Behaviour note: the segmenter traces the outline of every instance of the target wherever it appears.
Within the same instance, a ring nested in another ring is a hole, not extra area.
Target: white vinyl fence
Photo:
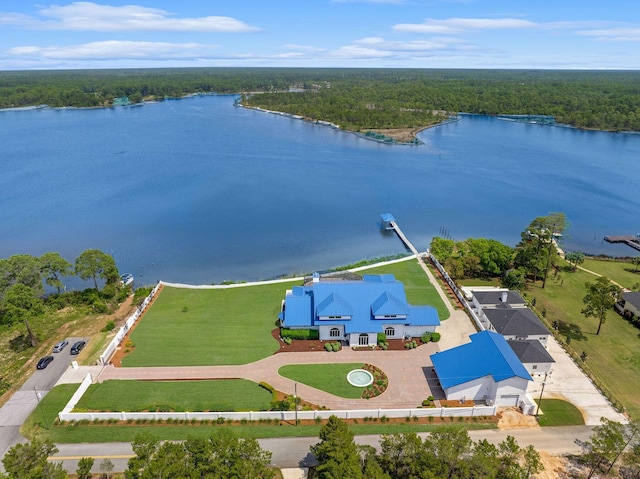
[[[194,420],[198,421],[207,420],[230,420],[237,421],[241,420],[256,421],[263,419],[290,421],[296,421],[296,411],[227,412],[74,412],[67,411],[68,406],[57,415],[61,421],[102,420],[132,421],[141,420]],[[343,419],[385,418],[442,417],[467,417],[494,416],[497,410],[497,406],[474,406],[472,407],[431,408],[397,409],[329,410],[297,411],[297,419],[304,420],[327,419],[333,415]]]
[[[153,299],[162,285],[163,284],[159,282],[154,288],[144,301],[130,317],[126,321],[124,325],[118,331],[115,336],[98,359],[98,363],[102,365],[108,364],[111,358],[127,333],[135,323]]]
[[[429,252],[428,254],[433,263],[443,276],[445,280],[451,288],[465,308],[468,313],[471,317],[479,330],[482,331],[486,329],[482,322],[477,315],[474,310],[468,302],[453,280],[448,274],[444,268],[435,257]]]

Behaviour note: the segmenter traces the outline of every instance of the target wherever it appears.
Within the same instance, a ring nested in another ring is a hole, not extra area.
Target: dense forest
[[[132,103],[178,97],[193,93],[243,93],[243,103],[248,106],[265,108],[338,124],[341,128],[358,131],[373,129],[420,128],[442,120],[451,114],[461,112],[496,115],[551,115],[559,123],[585,128],[619,131],[640,131],[640,72],[613,71],[492,70],[340,69],[229,68],[194,68],[190,69],[155,69],[0,72],[0,108],[46,105],[53,107],[89,107],[112,106],[114,98],[127,96]]]

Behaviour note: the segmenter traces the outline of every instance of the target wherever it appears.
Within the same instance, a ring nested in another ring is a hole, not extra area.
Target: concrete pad
[[[104,366],[100,365],[94,366],[80,366],[76,369],[70,366],[65,371],[58,381],[57,380],[56,386],[62,384],[79,384],[83,381],[87,374],[91,374],[94,381],[95,381]]]
[[[601,416],[624,424],[628,422],[626,417],[614,409],[607,399],[599,391],[591,381],[580,369],[554,338],[550,337],[547,344],[548,351],[556,362],[553,366],[545,384],[543,398],[552,398],[563,399],[573,404],[580,409],[583,414],[586,425],[599,425]],[[545,376],[536,376],[533,383],[529,384],[528,391],[535,400],[539,398]]]
[[[284,468],[280,470],[284,479],[306,479],[308,476],[308,469],[304,468]]]

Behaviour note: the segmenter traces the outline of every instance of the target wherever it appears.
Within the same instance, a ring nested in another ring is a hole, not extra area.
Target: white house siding
[[[486,376],[446,389],[445,393],[448,400],[474,400],[479,401],[490,400],[496,405],[518,405],[520,401],[525,396],[528,381],[526,379],[515,377],[502,381],[496,384],[491,376]]]
[[[344,338],[344,325],[323,325],[319,327],[319,336],[320,340],[325,341],[342,341]],[[337,337],[333,337],[329,334],[332,328],[336,328],[340,330],[340,335]]]
[[[629,312],[636,316],[640,316],[640,311],[632,304],[628,301],[625,302],[624,311],[626,312],[628,311]]]
[[[486,395],[491,400],[491,394],[494,389],[494,382],[491,376],[486,376],[481,378],[475,379],[459,385],[453,386],[445,390],[445,395],[448,400],[459,400],[463,399],[468,400],[484,400]]]
[[[413,337],[418,337],[422,336],[426,332],[435,332],[437,326],[405,326],[405,334],[409,335]]]
[[[387,335],[387,339],[401,339],[404,337],[405,331],[405,326],[401,324],[383,324],[382,327],[382,332],[385,332],[387,328],[393,328],[394,330],[394,335]]]
[[[359,342],[360,338],[360,333],[350,333],[349,336],[349,347],[362,347]],[[368,335],[368,344],[369,346],[373,345],[377,345],[377,333],[363,333]]]
[[[543,375],[549,373],[551,369],[552,363],[523,363],[524,367],[526,368],[530,375],[534,376],[535,375]]]
[[[496,384],[495,395],[493,400],[496,406],[518,406],[526,394],[527,384],[528,386],[528,380],[518,377],[512,377]]]

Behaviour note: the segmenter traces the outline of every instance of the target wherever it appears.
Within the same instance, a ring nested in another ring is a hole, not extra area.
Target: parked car
[[[70,352],[71,355],[77,355],[85,346],[85,341],[78,341],[72,345]]]
[[[41,358],[37,364],[37,368],[38,370],[45,369],[48,365],[48,364],[54,360],[54,357],[51,355]]]
[[[54,345],[53,350],[54,354],[55,353],[61,352],[68,344],[68,342],[67,340],[63,340]]]

